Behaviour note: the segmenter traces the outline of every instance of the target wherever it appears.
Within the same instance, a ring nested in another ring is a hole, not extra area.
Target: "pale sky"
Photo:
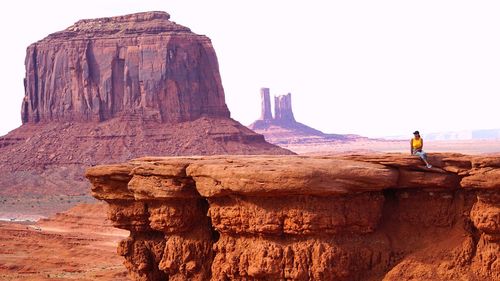
[[[500,1],[429,1],[379,0],[355,1],[233,1],[176,1],[88,0],[82,1],[29,0],[1,1],[0,21],[2,41],[0,45],[0,136],[21,125],[20,111],[24,90],[23,86],[25,50],[28,45],[56,31],[64,29],[80,19],[120,15],[151,10],[168,11],[172,20],[212,39],[217,54],[228,106],[234,119],[247,126],[260,115],[260,87],[270,87],[272,95],[292,93],[292,102],[296,120],[328,133],[353,133],[371,137],[411,134],[416,128],[424,133],[455,130],[500,128]]]

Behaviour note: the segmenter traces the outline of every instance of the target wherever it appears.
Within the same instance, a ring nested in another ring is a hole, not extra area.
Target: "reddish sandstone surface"
[[[500,276],[500,158],[446,154],[431,155],[430,162],[435,166],[428,170],[418,158],[400,154],[373,154],[367,155],[317,156],[234,156],[216,157],[142,158],[122,164],[92,167],[86,173],[93,185],[92,194],[110,205],[109,216],[115,226],[130,231],[130,237],[121,242],[118,248],[132,280],[253,280],[498,280]]]
[[[164,12],[148,12],[116,17],[81,20],[65,30],[52,34],[28,47],[26,61],[25,95],[22,107],[23,126],[0,138],[0,196],[5,198],[0,207],[0,217],[9,212],[35,212],[40,208],[45,216],[68,205],[58,206],[57,201],[47,197],[58,195],[82,196],[77,201],[89,201],[88,186],[83,177],[84,167],[97,164],[122,162],[139,156],[164,155],[265,154],[291,154],[291,152],[266,142],[264,138],[232,119],[226,104],[216,55],[209,38],[192,32],[187,28],[169,20],[170,16]],[[20,199],[28,198],[29,205],[23,206]]]
[[[140,116],[162,122],[178,123],[184,121],[192,121],[202,116],[229,118],[230,113],[226,105],[215,52],[208,37],[191,32],[189,28],[177,24],[169,20],[170,16],[164,12],[149,12],[116,17],[85,20],[81,20],[64,30],[52,34],[28,47],[26,58],[26,94],[23,102],[22,113],[23,123],[32,123],[58,121],[101,121],[120,116]]]
[[[107,205],[103,204],[81,204],[63,213],[59,213],[53,218],[41,221],[36,224],[23,224],[0,222],[0,280],[28,280],[32,281],[51,280],[129,280],[126,275],[126,269],[123,265],[121,260],[116,254],[116,247],[119,241],[127,236],[129,232],[114,228],[106,218]]]

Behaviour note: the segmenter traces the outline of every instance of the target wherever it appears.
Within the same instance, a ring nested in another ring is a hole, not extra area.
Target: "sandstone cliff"
[[[167,12],[149,12],[116,17],[85,20],[81,20],[65,30],[52,34],[28,47],[26,61],[25,96],[22,105],[23,126],[0,138],[0,196],[37,197],[56,194],[75,195],[84,195],[88,193],[88,185],[83,179],[84,167],[101,163],[123,162],[139,156],[166,155],[261,154],[291,154],[291,152],[266,142],[262,136],[248,129],[229,117],[230,113],[226,105],[216,55],[209,38],[192,32],[187,28],[170,21]],[[0,215],[7,208],[14,209],[25,200],[20,200],[13,206],[0,206]],[[48,201],[48,205],[57,205],[57,201]],[[36,211],[28,206],[28,211]]]
[[[120,243],[118,251],[125,259],[132,280],[242,280],[498,280],[500,276],[500,207],[500,159],[496,157],[477,157],[454,154],[433,155],[430,159],[435,168],[425,169],[418,158],[397,154],[362,155],[308,157],[300,156],[251,156],[160,158],[141,158],[123,164],[92,167],[85,176],[93,183],[92,194],[110,205],[109,216],[115,226],[132,231],[130,237]]]
[[[229,117],[229,111],[226,105],[215,52],[208,37],[192,33],[189,29],[168,20],[170,16],[163,12],[149,12],[117,17],[86,20],[80,20],[66,30],[52,34],[28,47],[26,58],[25,96],[22,109],[22,123],[31,123],[53,121],[101,121],[124,115],[139,115],[163,122],[173,123],[194,120],[202,116]]]

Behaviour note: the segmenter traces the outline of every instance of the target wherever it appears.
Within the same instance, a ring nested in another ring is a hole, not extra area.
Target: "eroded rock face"
[[[288,94],[275,97],[275,119],[277,122],[284,123],[288,123],[292,124],[296,122],[293,114],[292,107],[291,99],[291,95],[289,92]]]
[[[426,169],[418,158],[399,154],[379,154],[315,157],[293,156],[247,156],[163,158],[141,158],[122,165],[92,167],[87,172],[87,177],[93,184],[93,195],[111,205],[109,216],[118,227],[130,230],[132,235],[119,246],[119,253],[127,259],[125,263],[133,280],[231,280],[409,280],[413,278],[429,280],[497,280],[500,276],[498,261],[500,234],[498,219],[500,215],[500,199],[494,176],[477,181],[477,175],[486,169],[491,173],[499,168],[495,159],[451,154],[435,154],[430,160],[434,168]]]
[[[271,104],[270,97],[269,88],[261,88],[261,115],[260,120],[272,120],[273,118],[271,111]]]
[[[22,109],[23,125],[0,139],[0,195],[13,197],[36,196],[48,197],[58,195],[85,196],[88,191],[88,184],[83,178],[84,167],[98,164],[123,162],[137,157],[167,155],[272,154],[292,154],[291,152],[266,142],[263,136],[250,130],[231,118],[225,102],[216,54],[208,37],[195,34],[188,29],[169,20],[169,15],[164,12],[148,12],[117,17],[83,20],[64,30],[53,34],[29,46],[27,50],[26,63],[25,96]]]
[[[189,29],[169,20],[170,16],[164,12],[150,12],[123,16],[79,21],[65,30],[50,35],[44,39],[29,46],[27,50],[26,63],[25,96],[22,109],[22,123],[31,123],[55,121],[104,121],[118,116],[137,115],[167,123],[175,123],[194,120],[202,116],[229,118],[229,111],[226,105],[215,52],[208,37],[192,33]]]

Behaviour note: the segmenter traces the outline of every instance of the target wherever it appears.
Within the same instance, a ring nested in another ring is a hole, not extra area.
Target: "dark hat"
[[[419,133],[418,129],[417,131],[414,131],[413,134],[419,134]]]

